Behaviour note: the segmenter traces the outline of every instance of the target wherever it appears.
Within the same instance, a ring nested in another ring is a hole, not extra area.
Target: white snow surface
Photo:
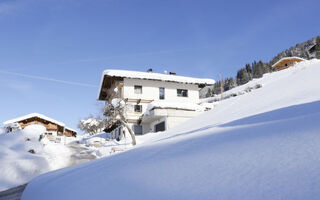
[[[147,116],[148,115],[152,109],[156,108],[167,109],[165,108],[180,109],[184,109],[194,111],[200,111],[198,112],[204,111],[205,107],[192,102],[180,101],[171,101],[165,100],[167,101],[161,100],[157,100],[148,104],[146,111]]]
[[[117,153],[126,151],[132,148],[132,141],[130,135],[128,135],[124,138],[123,138],[119,141],[110,138],[110,133],[108,133],[102,132],[104,133],[100,133],[93,135],[86,135],[88,134],[79,137],[79,143],[89,149],[90,149],[92,155],[96,156],[97,158],[101,158],[111,156]],[[138,135],[136,138],[138,144],[143,143],[138,139],[139,137]]]
[[[69,164],[70,150],[63,145],[50,142],[45,138],[39,142],[39,136],[46,131],[45,127],[38,125],[31,125],[22,130],[18,130],[10,133],[5,133],[0,135],[0,191],[1,191],[26,183],[40,174],[53,170],[68,166]],[[27,152],[32,149],[35,151],[35,155]]]
[[[246,94],[222,101],[211,110],[183,124],[161,134],[148,135],[148,140],[143,144],[126,152],[80,165],[69,167],[42,175],[32,180],[28,185],[22,196],[22,200],[66,199],[149,199],[318,199],[320,195],[320,100],[320,86],[319,82],[320,66],[320,60],[302,61],[301,63],[285,70],[266,75],[259,80],[263,87]]]

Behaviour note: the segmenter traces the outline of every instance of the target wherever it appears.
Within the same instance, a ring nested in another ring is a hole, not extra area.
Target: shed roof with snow
[[[296,57],[284,57],[282,58],[274,64],[273,63],[272,68],[278,68],[282,65],[287,63],[288,62],[292,61],[293,62],[298,62],[305,61],[305,59],[304,58]]]
[[[5,125],[8,124],[19,122],[24,120],[36,117],[43,119],[47,121],[49,121],[61,126],[64,127],[65,125],[64,123],[53,119],[46,116],[42,114],[36,113],[32,113],[27,115],[26,115],[16,118],[9,120],[4,122]]]
[[[68,131],[71,132],[73,132],[73,135],[76,135],[77,133],[77,131],[71,128],[67,127],[66,126],[64,123],[51,118],[46,116],[42,114],[36,113],[33,113],[29,114],[19,117],[3,122],[4,125],[7,125],[15,123],[19,123],[23,121],[28,120],[35,118],[41,119],[57,125],[61,127],[63,131],[63,128]]]

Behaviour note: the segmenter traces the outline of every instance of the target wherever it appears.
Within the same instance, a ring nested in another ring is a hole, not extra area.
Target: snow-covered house
[[[285,69],[294,65],[299,62],[304,61],[305,59],[298,57],[284,57],[274,64],[272,66],[273,69],[278,71],[281,70]]]
[[[199,102],[199,90],[205,86],[212,85],[216,82],[211,79],[204,79],[178,76],[174,73],[155,73],[150,70],[149,72],[142,72],[122,70],[105,70],[102,75],[99,93],[98,96],[98,100],[106,101],[106,103],[111,103],[112,99],[117,98],[123,99],[126,103],[125,115],[128,122],[135,134],[144,134],[150,132],[164,131],[197,115],[203,111],[198,104]],[[111,124],[108,128],[109,132],[113,131],[122,132],[122,129],[116,124]]]
[[[58,136],[62,135],[69,136],[74,136],[74,138],[77,134],[77,131],[70,128],[66,127],[64,123],[58,121],[48,117],[42,114],[36,113],[33,113],[13,119],[4,122],[4,124],[8,132],[12,131],[12,127],[17,127],[17,126],[22,129],[23,129],[29,125],[33,124],[37,124],[42,125],[46,128],[46,134],[49,135]]]

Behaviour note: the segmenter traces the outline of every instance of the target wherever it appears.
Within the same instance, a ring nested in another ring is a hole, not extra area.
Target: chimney
[[[148,73],[152,73],[153,71],[152,67],[151,69],[150,67],[147,71]]]
[[[168,74],[173,75],[177,75],[176,72],[171,72]]]

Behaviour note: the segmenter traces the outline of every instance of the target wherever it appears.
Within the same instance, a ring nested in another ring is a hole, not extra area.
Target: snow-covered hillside
[[[1,191],[26,183],[33,178],[43,173],[53,170],[68,166],[70,161],[69,156],[70,158],[71,151],[62,144],[60,144],[49,142],[47,138],[42,139],[39,143],[39,136],[46,131],[45,127],[38,125],[31,125],[22,130],[18,130],[8,134],[0,134],[0,191]],[[28,152],[32,150],[34,152]]]
[[[290,69],[266,75],[261,79],[254,80],[264,86],[246,94],[221,101],[214,109],[162,134],[156,134],[142,145],[129,151],[95,161],[51,172],[40,176],[31,181],[23,194],[22,200],[63,199],[200,199],[317,199],[320,195],[320,92],[320,60],[303,61]]]

